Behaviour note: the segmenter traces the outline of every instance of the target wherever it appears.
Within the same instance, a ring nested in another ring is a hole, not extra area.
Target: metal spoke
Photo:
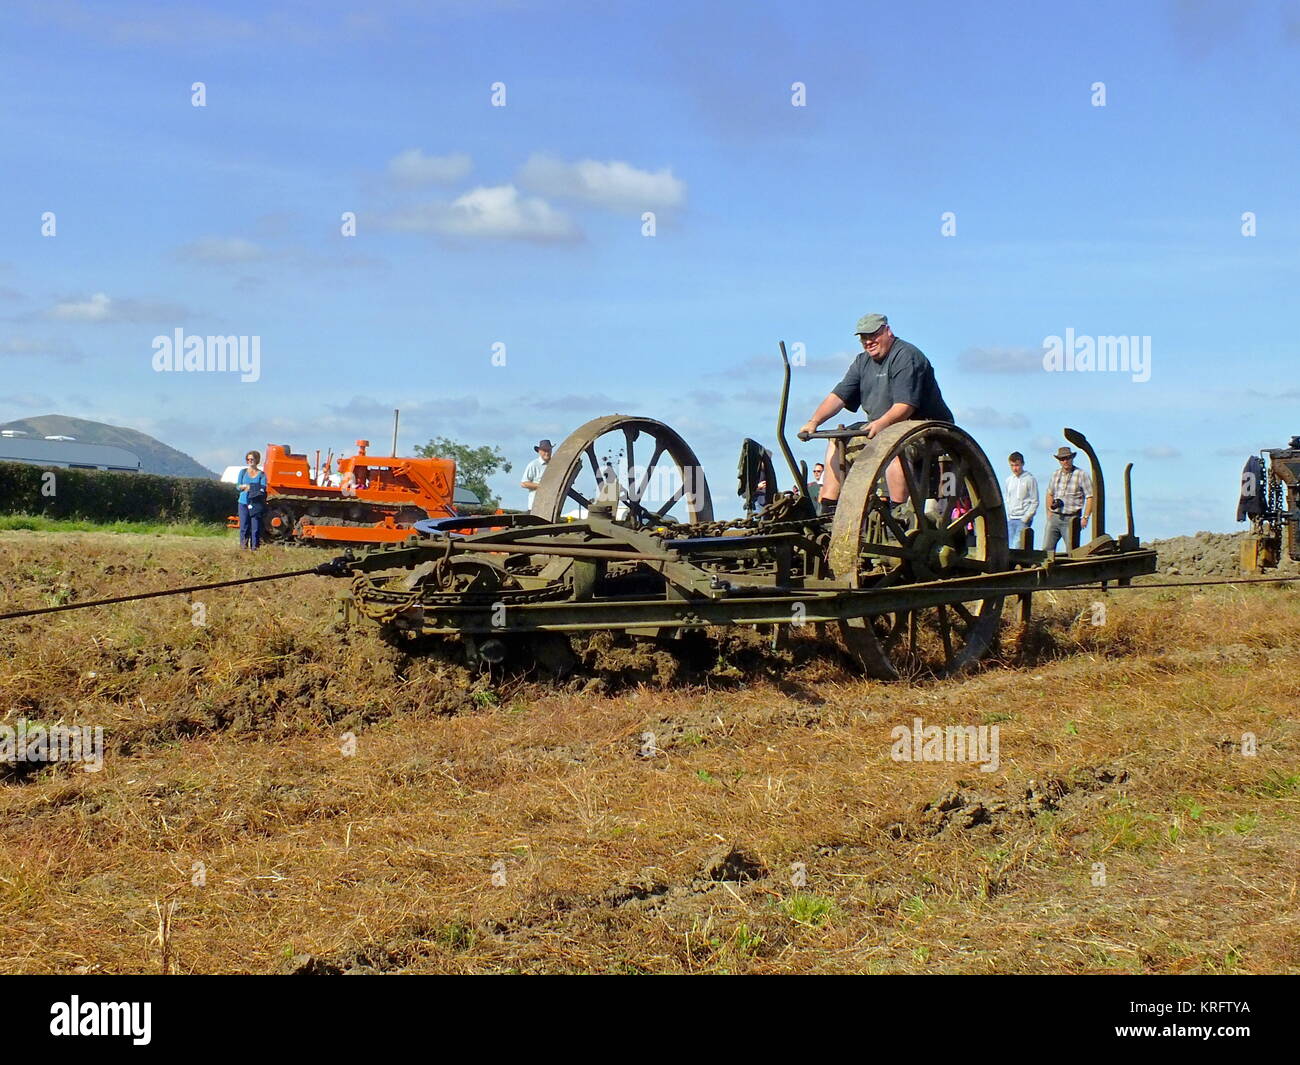
[[[918,517],[918,521],[924,510],[924,498],[916,484],[915,475],[910,463],[900,457],[900,461],[904,475],[905,482],[909,498]]]
[[[945,497],[945,502],[940,519],[940,523],[946,526],[952,521],[952,513],[956,506],[958,501],[957,496]]]
[[[959,458],[951,458],[949,473],[952,478],[953,486],[952,494],[946,498],[946,504],[943,510],[942,523],[948,527],[955,520],[952,515],[953,510],[958,506],[967,493],[967,486],[964,462]]]
[[[906,529],[893,514],[891,508],[886,504],[881,503],[881,511],[884,524],[900,543],[906,543],[908,537],[908,533]]]
[[[941,603],[938,608],[938,623],[944,646],[945,654],[945,665],[949,667],[955,658],[946,606]]]
[[[634,442],[639,433],[636,429],[624,426],[623,431],[626,443],[625,451],[628,498],[630,502],[635,502],[632,496],[635,475],[634,471]]]
[[[898,643],[910,622],[911,612],[892,615],[894,623],[886,637],[883,645],[886,653],[892,652]]]
[[[986,513],[985,505],[982,503],[964,514],[952,521],[947,527],[947,531],[951,533],[957,532],[959,528],[971,523],[980,518],[984,517]]]
[[[686,486],[684,480],[683,483],[669,500],[664,505],[654,512],[656,517],[661,518],[665,516],[666,512],[670,509],[681,499],[685,492]]]
[[[905,572],[904,568],[900,566],[890,569],[879,583],[874,587],[883,588],[893,585],[898,580],[902,578]]]
[[[861,554],[865,556],[882,556],[909,561],[914,559],[915,553],[911,548],[881,543],[869,542],[862,545]]]
[[[630,512],[636,515],[645,522],[648,523],[654,520],[655,515],[640,503],[628,497],[624,497],[624,501]]]
[[[956,613],[965,621],[968,629],[975,624],[977,618],[967,609],[963,603],[955,602],[951,605]]]
[[[930,447],[925,447],[921,469],[921,481],[927,500],[932,481],[933,473],[933,467],[934,449]]]
[[[656,439],[656,446],[634,498],[639,501],[643,496],[649,484],[650,478],[660,458],[666,450],[666,444],[662,441]]]

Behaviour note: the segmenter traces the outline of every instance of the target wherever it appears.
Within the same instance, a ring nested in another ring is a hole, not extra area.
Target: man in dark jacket
[[[891,424],[908,419],[953,421],[952,412],[944,401],[929,360],[917,347],[895,336],[884,314],[872,313],[860,318],[856,330],[864,352],[857,356],[843,380],[830,392],[799,432],[812,433],[829,418],[844,409],[856,412],[860,407],[869,420],[852,424],[849,428],[864,428],[869,440]],[[827,450],[825,475],[820,497],[822,514],[832,513],[837,503],[843,476],[843,441],[832,441]],[[893,462],[886,474],[892,502],[902,503],[908,496],[900,462]]]

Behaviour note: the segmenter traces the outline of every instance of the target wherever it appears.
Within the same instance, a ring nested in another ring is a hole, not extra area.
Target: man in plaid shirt
[[[1080,529],[1086,529],[1094,505],[1094,492],[1090,477],[1082,470],[1074,467],[1073,462],[1076,453],[1063,445],[1055,454],[1060,465],[1051,477],[1046,497],[1047,511],[1044,551],[1054,552],[1058,540],[1064,540],[1068,551],[1070,544],[1070,525],[1075,516],[1080,516]]]

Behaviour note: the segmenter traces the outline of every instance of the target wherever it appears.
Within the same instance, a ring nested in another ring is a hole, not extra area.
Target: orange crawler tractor
[[[411,536],[414,522],[457,515],[453,503],[456,466],[452,459],[384,457],[367,455],[368,440],[357,440],[357,455],[339,458],[337,473],[331,473],[329,459],[322,468],[318,452],[315,475],[306,455],[292,453],[288,445],[268,445],[263,465],[267,478],[267,505],[262,524],[263,537],[276,541],[371,543],[397,542]]]

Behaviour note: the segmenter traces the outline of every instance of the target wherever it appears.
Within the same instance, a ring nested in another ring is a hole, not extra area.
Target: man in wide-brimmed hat
[[[1091,480],[1087,473],[1073,465],[1073,459],[1077,453],[1062,445],[1054,455],[1060,465],[1050,479],[1046,498],[1047,510],[1044,550],[1052,553],[1059,539],[1064,541],[1068,549],[1071,545],[1070,530],[1074,517],[1080,517],[1080,529],[1086,529],[1094,505],[1094,492]]]
[[[543,439],[534,447],[537,457],[530,461],[526,467],[521,482],[521,487],[528,491],[527,507],[531,512],[536,493],[551,457],[553,449],[552,442],[548,439]]]

